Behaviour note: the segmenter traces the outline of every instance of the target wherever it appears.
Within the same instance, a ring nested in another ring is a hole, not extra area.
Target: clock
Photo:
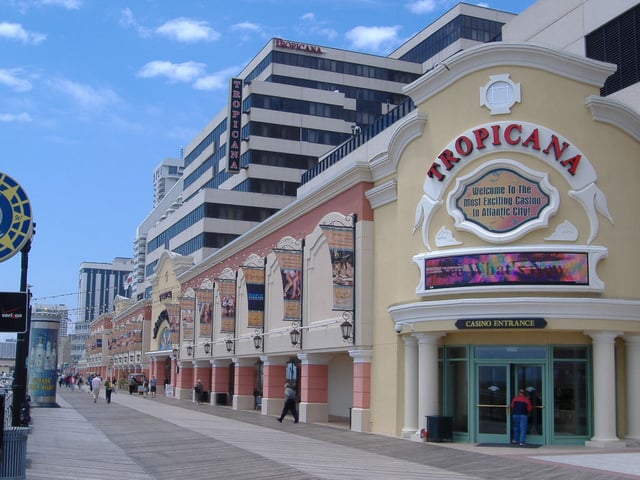
[[[10,258],[18,252],[21,251],[33,235],[34,225],[32,211],[30,202],[23,188],[13,179],[7,175],[0,172],[0,263]]]

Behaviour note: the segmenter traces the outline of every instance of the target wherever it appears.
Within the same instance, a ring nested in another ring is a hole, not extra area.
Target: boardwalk
[[[96,405],[87,393],[64,391],[58,393],[59,408],[36,408],[33,413],[34,425],[28,441],[26,478],[30,480],[99,479],[159,480],[228,478],[236,480],[287,479],[294,480],[405,479],[448,480],[505,479],[532,480],[536,479],[591,480],[640,479],[640,448],[612,452],[584,448],[542,448],[538,449],[484,448],[471,445],[421,443],[389,437],[351,432],[343,428],[313,424],[294,424],[290,418],[281,424],[256,412],[235,411],[227,407],[194,404],[187,401],[163,398],[152,399],[118,393],[109,405],[101,398]]]

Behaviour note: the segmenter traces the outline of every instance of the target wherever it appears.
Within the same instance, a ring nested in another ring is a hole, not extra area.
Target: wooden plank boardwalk
[[[62,479],[103,480],[107,479],[158,480],[229,478],[236,480],[286,479],[295,480],[385,480],[399,478],[413,480],[505,480],[509,479],[615,480],[640,478],[640,467],[633,473],[634,461],[640,462],[640,449],[625,449],[632,473],[618,468],[619,474],[606,469],[563,464],[553,460],[555,455],[572,454],[588,455],[590,459],[605,452],[574,448],[570,451],[551,449],[483,449],[472,445],[420,443],[391,437],[354,432],[325,425],[294,423],[289,418],[282,423],[253,411],[235,411],[228,407],[195,404],[190,401],[162,398],[151,399],[119,392],[108,405],[102,397],[96,404],[88,393],[63,390],[57,393],[59,408],[35,408],[33,412],[34,424],[28,440],[26,475],[27,480],[55,480]]]

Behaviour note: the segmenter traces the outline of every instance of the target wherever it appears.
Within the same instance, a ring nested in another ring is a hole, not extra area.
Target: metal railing
[[[411,98],[408,98],[388,113],[380,117],[368,127],[356,134],[325,156],[319,160],[318,164],[302,174],[301,180],[301,184],[305,184],[365,143],[392,125],[415,109],[415,104]]]

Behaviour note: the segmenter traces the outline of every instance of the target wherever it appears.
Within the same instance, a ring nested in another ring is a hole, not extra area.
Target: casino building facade
[[[509,401],[521,387],[525,389],[535,407],[529,423],[528,442],[535,444],[583,444],[618,447],[627,439],[640,439],[640,416],[635,405],[640,386],[636,365],[640,359],[640,295],[634,275],[640,261],[635,251],[639,232],[635,215],[629,213],[638,202],[640,117],[621,103],[599,96],[599,90],[616,66],[531,44],[505,42],[480,46],[461,52],[405,89],[417,104],[418,115],[397,128],[383,164],[373,168],[373,196],[375,238],[373,308],[375,316],[372,379],[372,410],[396,412],[375,422],[374,430],[417,436],[433,428],[451,430],[452,440],[467,442],[510,442]],[[388,335],[395,328],[397,339]]]

